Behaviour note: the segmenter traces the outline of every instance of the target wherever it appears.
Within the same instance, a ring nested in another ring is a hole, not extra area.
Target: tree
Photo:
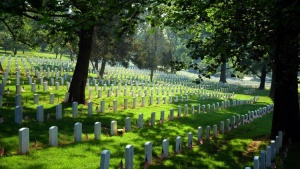
[[[121,25],[116,33],[120,35],[126,30],[132,29],[136,23],[139,14],[143,6],[147,2],[140,0],[124,1],[110,0],[109,2],[104,0],[96,1],[91,1],[79,0],[75,1],[71,0],[61,1],[48,1],[20,0],[4,1],[0,3],[0,17],[8,14],[11,16],[26,17],[34,20],[45,27],[42,28],[49,30],[49,34],[55,34],[58,32],[63,31],[72,37],[71,35],[76,34],[79,38],[77,62],[70,87],[68,92],[70,93],[68,101],[72,102],[76,101],[81,104],[85,103],[85,87],[88,73],[88,69],[92,45],[92,38],[95,26],[100,25],[98,26],[105,25],[110,20],[112,15],[117,15],[121,17]]]
[[[98,70],[98,63],[100,59],[101,61],[101,66],[99,74],[99,75],[102,79],[104,74],[106,63],[109,63],[110,65],[114,65],[117,63],[119,63],[126,67],[128,67],[130,59],[130,52],[132,45],[133,37],[134,36],[127,31],[125,32],[120,36],[115,34],[115,33],[120,27],[120,19],[122,19],[118,16],[114,16],[109,23],[108,22],[105,26],[97,27],[96,28],[93,35],[93,43],[92,48],[91,59],[95,64],[94,68]]]
[[[263,58],[263,55],[249,55],[254,48],[262,48],[268,56],[273,72],[274,78],[274,110],[272,124],[271,137],[273,140],[280,130],[285,132],[284,141],[290,138],[294,141],[300,141],[299,133],[295,132],[300,129],[298,90],[297,74],[299,70],[299,60],[298,55],[299,51],[300,11],[300,2],[274,0],[270,1],[196,1],[188,0],[184,1],[178,0],[173,1],[165,1],[164,5],[153,5],[153,10],[155,15],[152,19],[154,23],[161,21],[166,25],[181,29],[185,29],[195,35],[188,44],[194,47],[192,54],[194,58],[208,56],[215,62],[209,64],[206,68],[204,73],[201,71],[205,76],[209,76],[215,71],[219,64],[225,63],[220,57],[224,53],[233,64],[235,69],[243,71],[248,67],[244,61],[249,59],[259,61]],[[204,29],[212,35],[204,38],[201,33]]]
[[[134,52],[132,60],[134,64],[136,64],[138,68],[143,69],[149,69],[150,71],[150,79],[151,83],[153,81],[154,71],[163,66],[162,61],[163,60],[170,57],[168,54],[169,50],[167,47],[168,46],[168,42],[163,33],[163,30],[158,27],[152,28],[151,27],[151,26],[146,23],[142,24],[144,25],[140,25],[139,32],[141,32],[137,35],[135,43],[135,52]]]

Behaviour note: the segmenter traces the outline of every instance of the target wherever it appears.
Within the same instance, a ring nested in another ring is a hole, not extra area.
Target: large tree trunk
[[[221,69],[220,80],[218,81],[225,83],[227,83],[226,78],[226,71],[227,67],[226,66],[226,62],[225,62],[221,65]]]
[[[100,75],[101,79],[103,79],[105,68],[106,62],[108,62],[104,59],[102,59],[101,63],[101,67],[99,73],[99,77]]]
[[[80,104],[84,104],[85,102],[85,88],[87,80],[88,74],[88,69],[91,51],[92,43],[92,38],[94,27],[91,27],[91,28],[87,30],[81,29],[79,40],[79,51],[75,68],[71,84],[69,90],[70,95],[69,96],[69,103],[71,103],[75,101],[79,103]]]
[[[17,55],[17,51],[18,51],[16,47],[14,47],[13,50],[13,54],[16,55]]]
[[[3,66],[2,68],[2,63],[0,61],[0,73],[1,75],[4,71]]]
[[[153,82],[154,69],[151,69],[150,72],[150,81]]]
[[[260,85],[258,89],[264,90],[265,88],[265,84],[267,72],[267,66],[268,65],[264,64],[261,69],[260,84]]]
[[[73,52],[70,52],[70,59],[72,63],[74,60]],[[62,58],[62,57],[61,56],[61,58]]]
[[[275,86],[274,109],[272,125],[271,139],[275,139],[275,138],[279,131],[284,131],[284,142],[291,138],[292,142],[296,141],[299,142],[299,132],[300,126],[299,113],[298,90],[297,76],[299,59],[298,61],[298,50],[299,46],[297,37],[299,32],[298,22],[300,19],[298,14],[294,14],[292,9],[300,9],[300,3],[295,3],[288,1],[278,1],[275,7],[276,11],[274,25],[276,25],[275,30],[275,56],[274,67],[275,77],[275,81],[274,88]],[[287,9],[289,10],[282,10]]]
[[[272,76],[270,89],[268,97],[269,96],[274,102],[275,89],[275,85],[274,87],[275,81],[275,73],[272,69]]]
[[[98,61],[98,59],[94,59],[95,65],[94,63],[95,67],[95,68],[98,72],[98,66],[99,68],[98,64],[99,66]]]

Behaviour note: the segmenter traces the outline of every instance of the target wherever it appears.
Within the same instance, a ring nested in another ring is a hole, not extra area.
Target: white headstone
[[[261,150],[260,159],[260,163],[261,169],[265,169],[266,165],[266,157],[265,150]]]
[[[101,100],[100,105],[100,112],[103,113],[105,112],[105,101],[103,100]]]
[[[270,167],[271,165],[271,146],[267,146],[266,151],[267,151],[266,158],[266,167]]]
[[[22,120],[23,116],[22,107],[20,106],[16,106],[15,108],[15,112],[14,117],[15,115],[14,120],[14,122],[17,124],[22,124]]]
[[[19,130],[19,153],[24,154],[28,153],[29,151],[29,128],[22,128],[20,129]]]
[[[117,127],[117,121],[111,121],[111,136],[112,136],[116,135]]]
[[[101,154],[100,169],[109,169],[110,155],[110,151],[108,150],[104,150],[104,152],[103,150]]]
[[[43,122],[44,120],[44,109],[43,105],[38,105],[36,109],[36,120],[39,122]]]
[[[34,104],[39,104],[39,94],[34,94]]]
[[[182,149],[182,140],[180,136],[177,136],[176,139],[176,143],[175,152],[177,153],[181,153]]]
[[[151,125],[154,126],[155,124],[155,112],[152,112],[151,115]]]
[[[163,123],[164,121],[164,111],[162,110],[160,114],[160,123]]]
[[[125,169],[133,169],[134,167],[133,157],[134,155],[134,147],[131,145],[127,145],[125,149]]]
[[[72,115],[73,117],[77,117],[78,115],[78,102],[73,102],[72,105]]]
[[[74,126],[74,142],[81,142],[82,138],[82,123],[78,122],[76,122]]]
[[[188,148],[192,148],[192,144],[194,143],[192,143],[193,137],[192,132],[189,132],[188,135]]]
[[[275,150],[276,152],[275,148],[276,150],[275,144],[275,140],[271,140],[271,159],[272,161],[275,160]]]
[[[132,131],[131,130],[131,118],[130,117],[126,117],[125,122],[125,128],[126,132]]]
[[[56,107],[56,120],[58,120],[62,119],[62,104],[57,104]]]
[[[55,93],[54,95],[54,93],[50,93],[50,104],[54,104]]]
[[[213,134],[216,139],[218,136],[218,131],[216,123],[214,126],[213,124]]]
[[[206,140],[210,140],[210,126],[207,126],[206,129]]]
[[[94,127],[94,136],[95,140],[100,140],[101,136],[101,122],[95,122]]]
[[[203,131],[201,126],[199,126],[198,129],[198,142],[199,144],[202,138],[202,133]]]
[[[162,143],[163,152],[161,153],[163,153],[163,157],[166,158],[168,157],[169,151],[169,140],[165,139],[164,139]]]
[[[142,128],[143,126],[143,114],[139,114],[138,125],[139,128]]]
[[[255,156],[254,159],[254,169],[260,169],[259,164],[259,156]]]
[[[89,101],[88,104],[88,116],[92,116],[93,110],[92,112],[93,108],[93,102]]]
[[[150,142],[146,142],[145,145],[145,161],[146,159],[149,165],[152,161],[152,143]]]
[[[56,126],[51,126],[49,129],[49,142],[50,146],[58,146],[58,127]]]

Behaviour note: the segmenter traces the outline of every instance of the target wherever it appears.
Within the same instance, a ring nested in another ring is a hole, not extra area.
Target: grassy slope
[[[203,128],[208,125],[212,126],[226,120],[234,115],[247,113],[250,110],[255,110],[264,105],[272,103],[267,97],[267,91],[257,91],[251,95],[255,96],[260,95],[260,101],[253,105],[245,105],[226,109],[210,113],[190,115],[161,124],[158,124],[160,111],[164,110],[166,119],[171,108],[175,108],[175,114],[177,114],[177,106],[180,105],[183,111],[184,104],[196,104],[199,99],[195,96],[190,98],[188,102],[173,104],[163,104],[148,106],[142,108],[122,110],[122,104],[124,97],[118,97],[119,109],[118,113],[110,111],[103,114],[94,113],[92,117],[88,117],[86,112],[87,106],[79,106],[80,114],[78,118],[71,118],[71,105],[63,104],[64,111],[62,120],[55,121],[55,106],[48,103],[49,101],[49,92],[38,92],[41,96],[41,101],[45,109],[45,114],[49,113],[52,119],[43,123],[38,123],[33,120],[35,116],[35,106],[32,101],[33,96],[30,92],[30,86],[25,83],[24,85],[26,92],[22,93],[24,114],[28,114],[31,119],[29,122],[24,121],[22,125],[17,125],[13,123],[13,116],[14,112],[13,108],[5,106],[5,103],[14,104],[14,91],[4,97],[4,107],[0,109],[1,114],[3,114],[5,122],[0,127],[0,139],[5,148],[5,157],[0,158],[0,168],[99,168],[100,153],[105,149],[111,150],[111,168],[116,168],[122,158],[124,162],[125,145],[130,144],[134,145],[134,158],[135,168],[142,168],[144,159],[144,145],[147,140],[153,142],[153,162],[148,168],[243,168],[246,166],[252,166],[252,161],[255,154],[259,154],[259,150],[264,149],[269,142],[268,137],[271,125],[272,113],[268,114],[262,118],[256,119],[251,123],[240,127],[230,132],[208,141],[204,141],[203,145],[196,144],[197,128],[199,125]],[[117,120],[119,128],[125,125],[125,117],[132,117],[133,128],[131,132],[125,133],[124,137],[116,136],[106,138],[105,134],[109,127],[111,120]],[[30,153],[26,155],[18,155],[18,130],[22,127],[30,127]],[[144,113],[144,120],[150,119],[150,112],[156,112],[156,126],[147,126],[142,129],[136,129],[134,126],[139,113]],[[83,143],[73,143],[73,127],[76,122],[83,122],[83,132],[88,134],[90,139],[87,142],[83,133]],[[58,126],[59,130],[59,147],[48,147],[48,129],[52,126]],[[170,143],[169,151],[170,155],[168,159],[161,161],[160,159],[162,139],[169,139]],[[96,121],[102,122],[102,130],[101,141],[93,140],[93,126]],[[182,154],[178,155],[174,154],[175,137],[182,136],[184,148]],[[194,148],[191,150],[186,150],[187,132],[192,132],[194,136]],[[67,88],[62,86],[60,91],[50,91],[62,99]],[[242,90],[236,93],[236,99],[248,99],[253,96],[243,95]],[[112,100],[117,98],[105,98],[105,95],[102,99],[93,98],[94,105],[99,104],[100,100],[104,99],[112,104]],[[211,99],[200,101],[200,104],[214,103],[221,100]],[[33,148],[34,138],[37,138],[39,145],[37,149]],[[8,86],[12,90],[16,90],[13,85]],[[62,141],[62,134],[66,137],[65,142]],[[15,77],[11,76],[12,83]],[[28,102],[23,101],[27,98]],[[23,81],[27,80],[23,77]]]

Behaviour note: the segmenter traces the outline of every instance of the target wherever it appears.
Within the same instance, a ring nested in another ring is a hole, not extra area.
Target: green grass
[[[172,121],[167,121],[170,109],[175,109],[174,114],[176,115],[178,106],[182,106],[182,116],[184,113],[184,105],[189,104],[189,113],[191,110],[191,104],[196,105],[199,103],[203,105],[219,102],[225,99],[214,99],[198,100],[198,95],[190,95],[188,101],[169,104],[155,104],[150,106],[146,104],[146,107],[140,107],[141,97],[137,97],[137,109],[132,109],[132,98],[128,89],[128,96],[124,96],[121,92],[119,97],[113,97],[107,98],[105,93],[102,94],[102,98],[97,98],[95,90],[93,93],[93,98],[88,100],[94,103],[93,111],[95,106],[99,104],[101,100],[105,100],[106,108],[106,113],[98,113],[94,112],[92,116],[88,118],[87,111],[87,105],[79,105],[79,116],[76,118],[71,117],[71,105],[63,103],[63,119],[55,121],[55,105],[61,102],[67,89],[66,86],[61,86],[60,90],[56,91],[53,85],[53,89],[46,92],[39,90],[40,102],[44,107],[45,117],[49,112],[51,119],[41,123],[35,121],[36,106],[33,102],[33,96],[22,69],[21,86],[26,89],[22,93],[23,111],[23,115],[28,114],[31,121],[25,121],[20,125],[14,124],[15,83],[14,62],[12,62],[12,70],[9,77],[11,84],[7,84],[6,89],[9,88],[11,92],[3,96],[3,106],[0,111],[4,119],[4,123],[0,125],[0,142],[5,148],[5,153],[4,157],[0,157],[0,168],[34,168],[99,168],[101,152],[105,149],[111,152],[110,168],[117,168],[121,159],[124,161],[125,146],[129,144],[134,145],[134,168],[143,168],[144,158],[144,145],[146,141],[151,141],[153,145],[153,161],[149,168],[228,168],[243,168],[246,166],[253,166],[253,157],[256,155],[270,143],[268,137],[271,127],[272,113],[267,114],[261,118],[255,119],[252,123],[240,126],[232,131],[221,135],[217,138],[213,138],[201,145],[197,144],[197,130],[198,126],[202,126],[203,130],[203,136],[205,136],[205,128],[208,124],[212,127],[215,123],[219,126],[221,121],[225,121],[235,115],[242,115],[246,113],[250,110],[255,110],[268,104],[272,104],[272,101],[267,97],[268,91],[262,91],[258,90],[251,94],[247,95],[243,94],[243,86],[235,92],[235,99],[250,99],[256,96],[260,96],[260,101],[254,104],[242,105],[212,112],[189,114],[185,117],[177,118]],[[18,130],[23,127],[28,127],[30,130],[30,152],[25,155],[18,154]],[[125,117],[132,117],[132,131],[125,133],[122,137],[118,136],[106,137],[106,132],[110,133],[110,122],[115,119],[118,123],[118,128],[122,128],[125,124]],[[144,113],[144,123],[150,119],[151,112],[156,112],[156,126],[145,126],[141,129],[135,128],[135,122],[138,118],[138,114]],[[59,147],[50,147],[48,143],[48,131],[51,126],[58,126],[59,138]],[[73,143],[74,124],[81,121],[83,128],[82,143]],[[162,161],[160,159],[162,143],[163,139],[169,139],[169,157]],[[102,128],[101,140],[93,140],[93,126],[96,121],[101,122]],[[183,140],[183,150],[181,154],[175,154],[175,140],[177,136],[181,136]],[[187,149],[187,136],[188,132],[193,132],[193,142],[194,148],[191,150]],[[118,111],[113,112],[110,107],[115,98],[118,102]],[[159,124],[160,111],[165,110],[165,123]],[[50,93],[54,93],[56,97],[55,104],[49,104],[49,97]],[[128,98],[129,106],[127,110],[123,110],[123,104],[124,98]],[[35,137],[38,141],[38,147],[36,150],[33,146]],[[155,95],[153,101],[156,103],[156,97],[160,97],[161,102],[163,95]],[[89,140],[85,140],[85,133],[88,133]],[[190,90],[196,90],[190,87],[185,87]],[[65,136],[65,141],[61,140],[63,135]],[[103,85],[98,87],[103,90]],[[45,57],[51,57],[48,53]],[[59,95],[60,101],[56,100]],[[135,93],[138,92],[134,86]],[[147,103],[150,97],[147,96]],[[95,75],[90,73],[90,77]],[[85,95],[88,96],[88,90]],[[6,65],[5,61],[2,65]],[[19,65],[22,65],[19,60]]]

